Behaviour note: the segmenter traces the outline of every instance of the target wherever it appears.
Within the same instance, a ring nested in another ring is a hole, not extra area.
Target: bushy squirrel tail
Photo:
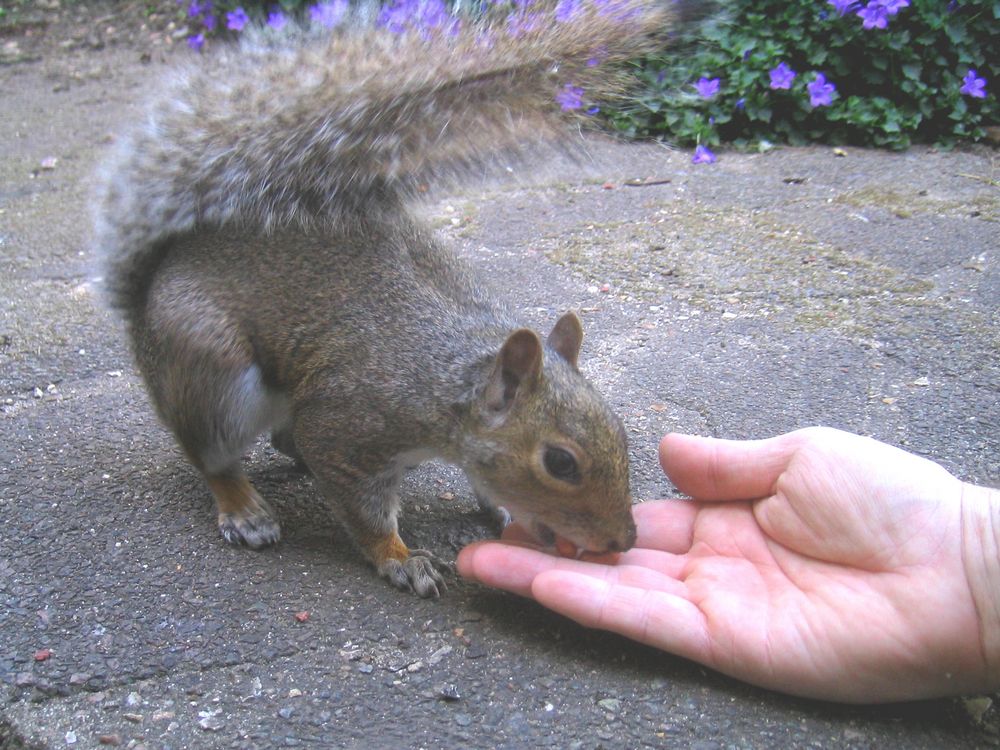
[[[671,26],[670,6],[635,0],[537,0],[474,21],[439,11],[444,6],[419,0],[398,0],[375,20],[354,18],[321,35],[301,28],[284,35],[260,28],[245,42],[185,66],[158,96],[144,124],[124,143],[108,172],[98,211],[98,243],[106,261],[106,281],[115,305],[133,309],[168,239],[194,229],[230,225],[264,231],[283,226],[328,226],[399,208],[413,192],[443,176],[463,177],[495,155],[509,155],[566,137],[566,118],[583,116],[590,103],[615,96],[621,83],[613,64],[641,53]]]

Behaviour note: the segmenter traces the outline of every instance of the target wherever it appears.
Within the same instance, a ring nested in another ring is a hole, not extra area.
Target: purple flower
[[[235,31],[241,31],[249,21],[249,18],[242,7],[237,7],[235,10],[226,14],[227,24],[227,29]]]
[[[642,12],[641,8],[631,0],[593,0],[593,4],[599,8],[599,14],[603,16],[608,16],[617,21],[625,21],[640,15]]]
[[[213,4],[211,0],[206,0],[203,2],[197,2],[197,0],[191,0],[188,6],[188,16],[192,18],[211,12]]]
[[[879,0],[891,17],[895,15],[902,9],[910,5],[910,0]]]
[[[863,29],[885,29],[888,25],[888,20],[891,15],[885,6],[878,0],[871,0],[866,7],[856,12],[856,15],[863,19]]]
[[[287,18],[283,12],[279,9],[275,9],[268,14],[267,25],[276,30],[282,29],[287,23]]]
[[[566,84],[560,92],[556,96],[556,101],[560,104],[562,111],[572,111],[582,108],[583,104],[582,96],[584,92],[582,88],[574,86],[571,84]]]
[[[745,98],[741,97],[741,98],[737,100],[735,104],[735,108],[739,111],[745,111],[746,102]]]
[[[210,13],[205,15],[202,19],[202,24],[205,29],[210,32],[214,31],[217,25],[217,17]]]
[[[811,107],[826,106],[832,103],[832,96],[836,90],[835,85],[828,83],[822,73],[817,73],[814,81],[808,84],[807,88],[810,98]]]
[[[309,16],[312,23],[320,25],[328,29],[332,29],[341,23],[349,8],[348,0],[326,0],[309,7]]]
[[[383,6],[377,20],[377,25],[388,29],[391,33],[403,33],[410,25],[417,10],[416,4],[405,0],[396,0],[398,1]]]
[[[579,14],[581,7],[581,0],[560,0],[555,10],[555,20],[560,23],[569,22],[575,19]]]
[[[839,16],[843,16],[855,9],[858,3],[854,0],[828,0],[829,4],[833,5]]]
[[[716,157],[714,153],[709,150],[706,146],[700,144],[696,146],[692,159],[692,164],[711,164],[716,162]]]
[[[608,51],[606,47],[602,46],[594,52],[592,56],[586,62],[586,67],[595,67],[601,64],[608,55]]]
[[[449,33],[456,33],[460,27],[460,21],[452,15],[442,0],[396,0],[391,4],[384,5],[377,19],[377,26],[386,28],[393,33],[401,34],[409,30],[417,30],[426,37],[431,29],[440,29]],[[346,10],[349,0],[340,0]]]
[[[449,10],[446,4],[441,0],[424,0],[421,4],[421,12],[419,18],[419,25],[425,29],[440,29],[450,34],[458,33],[461,23]]]
[[[199,34],[190,36],[187,40],[187,45],[193,50],[201,52],[205,41],[204,34],[200,33]]]
[[[963,79],[963,84],[960,90],[961,93],[976,98],[986,98],[987,95],[985,91],[986,79],[978,77],[976,70],[970,68]]]
[[[718,93],[720,86],[720,78],[708,79],[702,77],[693,85],[697,92],[702,98],[709,99],[713,98]]]
[[[783,89],[790,89],[793,81],[798,74],[788,66],[785,62],[782,62],[769,72],[770,80],[770,88],[774,90]]]
[[[537,30],[542,20],[540,13],[529,13],[519,12],[509,16],[507,20],[507,26],[509,35],[516,38],[524,34]]]

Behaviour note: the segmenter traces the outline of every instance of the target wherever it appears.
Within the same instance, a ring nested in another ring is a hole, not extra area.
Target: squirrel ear
[[[556,323],[547,338],[547,344],[559,353],[562,358],[575,368],[577,367],[578,357],[583,338],[583,330],[581,320],[575,312],[570,311],[564,314]]]
[[[485,392],[486,401],[489,407],[496,412],[506,411],[520,390],[533,389],[539,380],[542,362],[542,344],[538,334],[529,329],[523,328],[515,331],[507,338],[498,355]]]

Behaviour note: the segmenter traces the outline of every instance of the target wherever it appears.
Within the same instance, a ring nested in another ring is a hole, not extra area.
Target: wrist
[[[979,621],[980,642],[984,660],[984,690],[994,690],[1000,687],[1000,490],[964,483],[962,492],[963,562],[967,578]]]

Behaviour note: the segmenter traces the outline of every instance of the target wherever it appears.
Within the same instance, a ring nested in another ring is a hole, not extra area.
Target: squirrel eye
[[[568,451],[562,448],[549,446],[544,450],[543,461],[546,470],[554,477],[563,481],[575,483],[580,482],[580,471],[575,457]]]

